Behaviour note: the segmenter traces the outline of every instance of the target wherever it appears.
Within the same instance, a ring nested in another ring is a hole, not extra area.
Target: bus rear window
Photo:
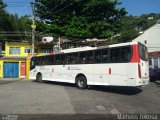
[[[139,54],[141,59],[145,61],[149,60],[148,59],[148,54],[147,47],[140,43],[139,44]]]

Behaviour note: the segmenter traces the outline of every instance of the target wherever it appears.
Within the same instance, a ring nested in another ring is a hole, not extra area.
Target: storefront
[[[0,78],[20,78],[27,77],[28,75],[29,68],[28,67],[29,62],[27,62],[26,58],[14,57],[16,58],[12,57],[4,57],[0,58]]]

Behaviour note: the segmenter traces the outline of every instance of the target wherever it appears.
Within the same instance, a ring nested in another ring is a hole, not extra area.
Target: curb
[[[34,79],[24,78],[0,78],[0,82],[2,80],[8,81],[17,80],[25,81],[32,80]]]

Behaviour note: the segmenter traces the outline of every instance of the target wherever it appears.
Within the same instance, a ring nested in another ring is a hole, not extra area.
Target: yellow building
[[[3,57],[0,57],[0,78],[14,78],[25,77],[29,77],[30,60],[26,58],[30,58],[28,57],[31,56],[32,50],[31,44],[27,42],[5,42],[5,53]],[[40,44],[36,46],[35,47],[35,51],[36,55],[45,55],[51,53],[53,50],[53,45],[46,45]]]

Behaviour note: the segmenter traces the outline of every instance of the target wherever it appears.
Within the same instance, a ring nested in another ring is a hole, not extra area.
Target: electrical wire
[[[54,13],[47,16],[44,16],[47,18],[53,16],[53,15],[58,13],[59,12],[63,10],[71,5],[72,5],[76,2],[78,1],[75,1],[71,3],[60,9],[54,12],[52,12]],[[60,6],[59,4],[59,6],[55,8],[50,10],[51,13],[53,9],[54,10]],[[82,1],[80,0],[77,2]],[[61,5],[62,5],[62,4],[61,3]]]

